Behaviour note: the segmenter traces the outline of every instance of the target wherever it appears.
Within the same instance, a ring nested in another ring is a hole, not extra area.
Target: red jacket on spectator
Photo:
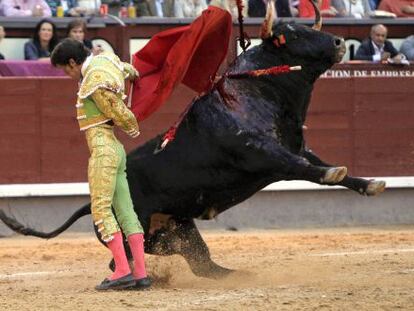
[[[300,0],[299,7],[299,17],[310,18],[315,16],[314,8],[313,7],[309,0]],[[331,6],[331,1],[329,0],[322,0],[320,6],[319,4],[319,8],[322,12],[322,10],[328,10]]]
[[[378,10],[381,10],[390,12],[395,14],[399,17],[414,17],[414,0],[382,0],[379,5]],[[411,5],[411,13],[405,12],[401,9],[405,6],[410,7]]]

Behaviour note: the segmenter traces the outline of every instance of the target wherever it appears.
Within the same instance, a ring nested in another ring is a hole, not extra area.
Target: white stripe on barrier
[[[89,195],[89,188],[88,183],[53,183],[49,184],[18,184],[0,185],[0,197],[4,198],[9,197],[32,197],[55,196],[70,196]]]
[[[0,185],[0,198],[17,197],[32,197],[55,196],[78,196],[89,195],[89,188],[88,183],[52,183],[50,184],[18,184]],[[305,181],[279,181],[281,182],[274,183],[264,188],[262,191],[303,191],[336,190],[347,189],[340,186],[324,186]],[[386,181],[386,189],[405,188],[414,188],[414,176],[407,177],[376,177],[373,179]],[[371,179],[371,177],[367,177],[367,179]]]
[[[340,186],[330,186],[320,185],[306,181],[279,181],[281,182],[274,183],[268,186],[263,189],[265,191],[277,191],[312,190],[330,190],[347,189]],[[386,182],[386,189],[397,188],[414,188],[414,176],[409,176],[405,177],[364,177],[362,178],[369,179],[381,180]]]

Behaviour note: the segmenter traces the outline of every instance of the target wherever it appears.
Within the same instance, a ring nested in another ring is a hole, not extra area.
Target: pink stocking
[[[130,248],[131,249],[134,260],[134,275],[135,279],[141,279],[146,277],[147,275],[145,268],[144,249],[143,241],[144,242],[143,234],[139,233],[135,233],[137,234],[132,234],[128,236],[128,240]]]
[[[106,243],[108,247],[111,251],[115,262],[115,270],[113,274],[109,278],[112,280],[117,279],[131,273],[125,251],[123,241],[122,234],[121,232],[117,232],[113,234],[114,239]]]

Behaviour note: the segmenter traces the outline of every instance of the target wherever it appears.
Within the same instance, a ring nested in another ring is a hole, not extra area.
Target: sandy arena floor
[[[284,230],[229,232],[203,232],[215,261],[221,265],[240,270],[232,276],[220,281],[197,278],[190,271],[184,260],[179,256],[165,257],[147,256],[148,269],[156,282],[152,290],[144,292],[97,292],[92,288],[108,274],[107,264],[110,258],[109,253],[90,234],[65,234],[49,241],[18,236],[0,239],[0,310],[100,310],[104,311],[119,310],[302,310],[414,310],[414,227],[386,229],[349,229],[288,231]]]

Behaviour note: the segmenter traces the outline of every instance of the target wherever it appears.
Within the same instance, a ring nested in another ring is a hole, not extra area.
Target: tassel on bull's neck
[[[239,79],[253,77],[257,77],[265,75],[277,75],[285,73],[288,73],[292,71],[297,71],[302,69],[301,66],[296,66],[283,65],[279,66],[275,66],[268,68],[264,69],[260,69],[249,71],[245,71],[237,73],[229,73],[225,76],[231,79]]]

